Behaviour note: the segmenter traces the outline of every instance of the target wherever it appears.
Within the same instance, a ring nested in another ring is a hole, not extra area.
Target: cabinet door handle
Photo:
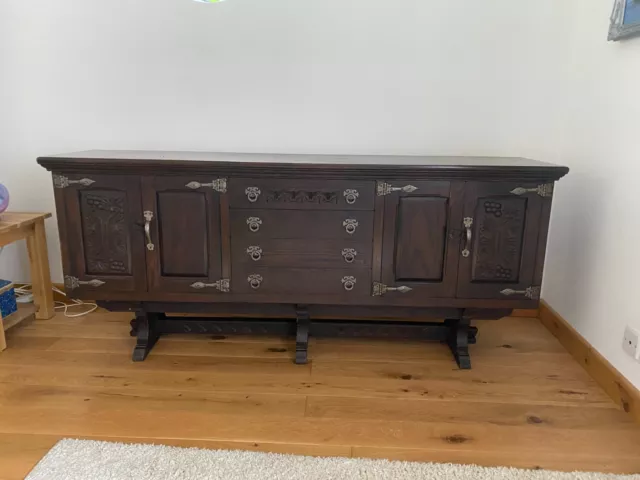
[[[262,220],[260,218],[256,217],[251,217],[247,218],[246,222],[250,231],[254,233],[258,232],[262,224]]]
[[[343,221],[343,225],[345,228],[346,232],[350,235],[351,235],[355,233],[356,229],[359,225],[358,221],[355,219],[347,219]]]
[[[261,275],[257,274],[252,274],[248,276],[247,280],[249,283],[252,289],[256,290],[260,288],[263,278]]]
[[[465,248],[461,252],[463,257],[469,257],[472,239],[472,232],[473,218],[469,217],[465,217],[463,223],[465,228],[466,236]]]
[[[261,193],[261,190],[257,187],[248,187],[245,189],[245,193],[249,201],[249,202],[254,203],[257,201]]]
[[[359,194],[358,190],[354,189],[346,189],[343,193],[344,196],[346,200],[346,203],[351,205],[354,204],[359,196]]]
[[[357,255],[357,251],[352,248],[342,249],[342,255],[344,259],[347,263],[352,263],[354,262]]]
[[[146,247],[149,251],[153,251],[155,247],[153,243],[151,238],[150,225],[154,217],[153,211],[144,211],[144,216],[145,220],[144,229],[147,243]]]
[[[357,281],[355,277],[351,276],[344,276],[342,279],[342,283],[345,290],[349,291],[353,290]]]
[[[253,261],[258,261],[260,260],[262,255],[262,251],[261,247],[257,246],[249,246],[246,251],[247,253]]]

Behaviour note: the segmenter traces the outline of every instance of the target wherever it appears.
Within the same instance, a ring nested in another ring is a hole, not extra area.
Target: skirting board
[[[605,358],[597,351],[591,345],[580,333],[556,312],[544,301],[544,300],[540,302],[539,317],[541,322],[560,342],[565,348],[585,369],[589,374],[613,400],[617,404],[634,417],[640,424],[640,391],[635,387]]]

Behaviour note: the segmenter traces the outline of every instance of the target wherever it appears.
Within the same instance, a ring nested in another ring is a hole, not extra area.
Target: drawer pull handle
[[[256,217],[248,217],[246,221],[250,231],[254,233],[258,232],[260,228],[260,225],[262,225],[262,221],[260,218]]]
[[[249,201],[249,202],[254,203],[257,201],[261,193],[261,190],[257,187],[247,187],[245,190],[245,194],[246,194]]]
[[[263,278],[261,275],[257,274],[251,274],[247,279],[252,289],[256,290],[260,288]]]
[[[354,262],[357,255],[357,251],[352,248],[342,249],[342,255],[344,259],[347,263],[352,263]]]
[[[155,247],[153,243],[151,238],[150,227],[151,222],[154,217],[153,211],[144,211],[144,215],[145,221],[144,228],[146,240],[147,242],[146,247],[148,251],[153,251]]]
[[[342,278],[342,283],[346,291],[350,291],[354,289],[356,282],[356,278],[352,276],[346,276]]]
[[[67,290],[73,290],[78,288],[81,286],[88,286],[96,288],[102,286],[107,282],[97,279],[93,279],[89,281],[84,281],[80,280],[76,277],[70,276],[64,276],[64,285]]]
[[[347,203],[351,205],[354,204],[359,196],[359,192],[355,189],[346,189],[343,193]]]
[[[347,219],[343,221],[343,225],[345,228],[346,232],[350,235],[351,235],[355,233],[356,229],[359,225],[358,221],[355,219]]]
[[[469,217],[465,217],[463,221],[464,226],[466,233],[466,240],[465,247],[462,251],[462,256],[466,258],[469,257],[472,238],[472,234],[473,218]]]
[[[225,293],[228,293],[230,290],[230,279],[222,279],[213,283],[196,282],[190,285],[192,288],[196,289],[213,288]]]
[[[261,259],[262,255],[262,249],[258,246],[249,246],[246,251],[250,256],[250,258],[254,261],[258,261]]]

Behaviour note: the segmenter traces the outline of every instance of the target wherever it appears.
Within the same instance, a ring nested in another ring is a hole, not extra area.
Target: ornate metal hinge
[[[410,193],[419,189],[412,185],[406,185],[402,187],[395,187],[388,183],[379,181],[377,184],[377,196],[384,196],[389,194],[393,192],[399,192]]]
[[[530,188],[518,187],[509,192],[516,195],[522,195],[528,193],[535,193],[542,197],[553,197],[554,183],[548,183],[546,184],[541,184],[536,187]]]
[[[222,279],[212,283],[196,282],[190,285],[191,287],[195,289],[214,288],[222,292],[227,293],[230,291],[230,279]]]
[[[77,289],[81,286],[99,287],[107,283],[98,279],[93,279],[89,281],[82,281],[75,277],[66,275],[64,278],[64,284],[66,289],[71,290]]]
[[[73,184],[79,184],[86,187],[91,185],[96,182],[91,179],[87,178],[83,178],[79,180],[71,180],[67,177],[62,175],[54,174],[53,175],[54,188],[62,189],[68,187]]]
[[[372,296],[382,296],[388,292],[392,292],[396,291],[404,294],[412,291],[413,289],[407,286],[394,287],[390,287],[381,283],[377,282],[373,282],[373,287]]]
[[[195,181],[189,182],[191,183],[186,184],[186,187],[192,189],[198,189],[204,187],[209,187],[221,193],[227,193],[227,178],[218,178],[209,183],[202,183]]]
[[[531,286],[523,290],[504,289],[500,293],[505,296],[518,295],[523,295],[527,298],[534,300],[539,300],[541,291],[541,287],[537,286]]]

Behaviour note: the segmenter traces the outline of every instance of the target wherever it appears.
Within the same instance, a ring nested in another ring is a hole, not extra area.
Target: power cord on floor
[[[85,302],[75,299],[69,299],[72,303],[69,304],[64,302],[55,301],[55,310],[63,309],[63,313],[65,317],[72,318],[81,317],[93,312],[98,308],[97,304],[89,302]],[[20,297],[28,295],[32,295],[32,284],[27,284],[23,286],[15,288],[16,296]],[[88,310],[77,313],[69,313],[69,309],[81,306],[88,307]],[[52,290],[57,293],[66,297],[67,297],[66,293],[54,286],[52,286]]]

